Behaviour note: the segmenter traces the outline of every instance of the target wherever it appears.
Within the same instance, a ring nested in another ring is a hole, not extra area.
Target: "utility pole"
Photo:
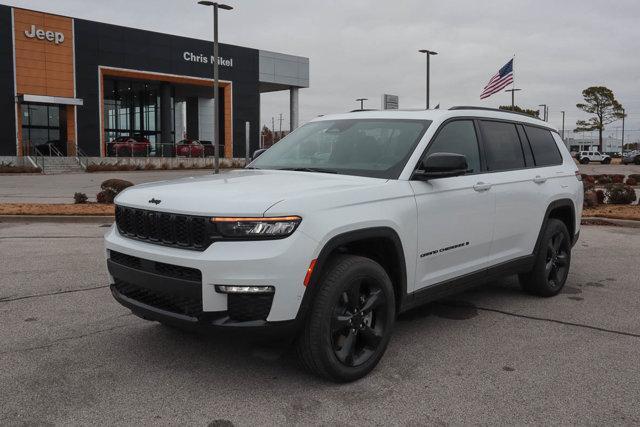
[[[547,116],[548,112],[547,105],[545,104],[541,104],[538,106],[543,107],[543,121],[547,121]]]
[[[624,156],[624,147],[625,129],[625,116],[626,116],[624,107],[623,109],[622,107],[622,129],[621,148],[621,155]]]
[[[562,115],[562,138],[564,141],[565,135],[565,111],[561,111]]]
[[[437,52],[424,49],[420,49],[419,52],[426,54],[426,109],[428,110],[430,107],[430,56],[439,54]]]
[[[274,144],[276,142],[275,139],[276,138],[275,129],[274,117],[272,117],[272,128],[271,126],[272,134],[272,139],[271,143]]]
[[[214,170],[214,174],[219,174],[219,162],[220,158],[219,147],[219,66],[218,25],[218,9],[228,10],[232,10],[233,8],[227,5],[210,1],[201,0],[197,4],[213,7],[213,40],[214,44],[213,49],[214,89]]]
[[[355,100],[358,102],[360,102],[360,110],[363,110],[364,101],[369,100],[366,98],[359,98]]]
[[[283,116],[281,112],[279,115],[279,130],[280,138],[282,138],[282,126]]]
[[[515,97],[514,95],[516,91],[520,91],[523,89],[517,88],[511,88],[513,89],[508,89],[504,91],[507,92],[511,92],[511,101],[512,111],[516,110],[515,109]]]

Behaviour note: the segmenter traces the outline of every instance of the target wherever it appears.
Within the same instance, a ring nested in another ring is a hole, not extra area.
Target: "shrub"
[[[629,204],[635,201],[636,197],[635,190],[631,187],[626,185],[620,184],[615,184],[608,187],[606,191],[606,195],[609,204]]]
[[[96,195],[96,199],[98,203],[107,204],[112,204],[116,195],[114,191],[110,189],[106,189],[106,190],[101,191]]]
[[[598,204],[603,204],[605,200],[605,192],[601,189],[599,189],[594,192],[596,192],[597,200]]]
[[[630,173],[629,178],[633,178],[634,179],[638,182],[640,182],[640,174],[631,174]]]
[[[611,178],[613,183],[617,183],[622,184],[624,181],[625,175],[619,174],[613,174],[615,175],[610,175]]]
[[[130,171],[137,170],[138,166],[131,164],[126,164],[103,162],[99,162],[101,163],[87,165],[86,170],[88,172],[95,172],[116,171]]]
[[[74,194],[74,203],[77,204],[83,204],[87,202],[88,198],[86,194],[84,193],[77,192],[75,193]]]
[[[119,194],[120,192],[129,187],[133,186],[133,183],[125,180],[119,179],[109,179],[102,182],[101,187],[103,191],[107,190],[111,190],[115,195]]]
[[[24,166],[17,166],[10,162],[0,162],[0,173],[41,173],[41,167],[28,166],[22,165]]]
[[[594,176],[596,183],[600,185],[604,185],[612,183],[613,181],[612,177],[609,175],[604,174],[602,175],[596,175]]]
[[[586,184],[584,185],[588,184],[592,185],[595,184],[596,180],[594,176],[593,175],[581,174],[583,181]]]
[[[638,184],[637,180],[631,177],[629,177],[626,181],[626,185],[632,186],[636,186]]]
[[[589,190],[584,193],[584,201],[583,205],[588,208],[591,207],[595,207],[598,205],[598,201],[596,193],[594,190]]]

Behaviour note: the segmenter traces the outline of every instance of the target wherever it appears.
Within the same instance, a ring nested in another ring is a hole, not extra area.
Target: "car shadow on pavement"
[[[119,363],[126,366],[140,364],[147,369],[185,371],[189,376],[196,375],[204,382],[210,377],[218,382],[233,382],[274,381],[285,378],[289,381],[330,385],[327,382],[308,375],[297,360],[292,340],[259,340],[223,333],[185,331],[153,322],[149,322],[132,316],[130,321],[140,323],[126,334],[118,335],[117,339],[123,341],[117,347],[130,349],[127,353],[123,353]],[[421,340],[421,334],[435,334],[440,326],[433,321],[438,319],[455,320],[471,320],[479,314],[475,304],[487,296],[503,298],[505,302],[512,298],[533,298],[521,292],[516,281],[506,279],[487,284],[447,299],[434,302],[399,315],[390,346],[394,346],[394,341]],[[456,334],[455,324],[447,328],[447,334]],[[382,359],[381,366],[375,371],[384,370],[386,357]]]

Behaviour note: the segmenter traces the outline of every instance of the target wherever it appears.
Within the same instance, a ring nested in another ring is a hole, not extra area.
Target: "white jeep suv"
[[[546,297],[558,294],[568,277],[572,247],[578,239],[584,189],[577,168],[557,132],[542,121],[514,113],[471,107],[455,107],[449,110],[358,112],[320,117],[301,127],[255,159],[246,169],[210,176],[138,185],[123,192],[116,199],[116,224],[106,235],[107,260],[113,297],[140,317],[175,326],[257,332],[262,335],[274,332],[291,334],[304,365],[315,373],[335,381],[352,381],[365,375],[375,367],[385,351],[398,313],[504,275],[517,274],[525,291]]]
[[[582,164],[587,164],[591,162],[599,162],[603,164],[607,164],[611,163],[611,158],[608,154],[603,154],[597,151],[581,151],[576,155],[576,159]]]

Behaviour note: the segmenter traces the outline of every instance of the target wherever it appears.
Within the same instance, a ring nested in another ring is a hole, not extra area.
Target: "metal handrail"
[[[36,159],[36,166],[38,166],[38,162],[40,161],[41,166],[41,173],[43,174],[47,173],[45,171],[45,167],[44,154],[36,147],[34,146],[30,148],[32,148],[34,153],[35,153]]]
[[[86,170],[88,165],[89,165],[89,156],[80,147],[76,147],[76,154],[75,158],[78,163],[82,168]]]

